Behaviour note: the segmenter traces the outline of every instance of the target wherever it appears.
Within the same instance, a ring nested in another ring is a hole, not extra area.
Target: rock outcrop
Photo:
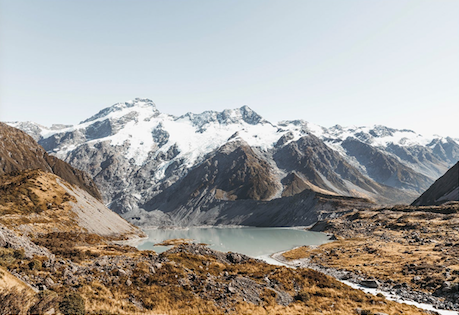
[[[0,222],[0,247],[6,248],[10,248],[23,251],[25,257],[32,258],[34,255],[48,257],[46,258],[50,259],[54,257],[49,250],[43,247],[37,245],[30,241],[28,237],[18,235],[13,231],[4,226]]]

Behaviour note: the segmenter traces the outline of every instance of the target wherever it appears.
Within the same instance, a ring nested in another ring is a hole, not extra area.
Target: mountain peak
[[[259,114],[252,110],[249,106],[245,105],[239,108],[239,112],[241,113],[242,118],[246,123],[254,125],[259,123],[262,122],[266,122]]]
[[[226,109],[220,112],[214,111],[205,111],[199,114],[189,112],[186,114],[177,118],[178,120],[185,119],[189,119],[192,123],[194,125],[200,128],[205,128],[204,126],[210,123],[215,122],[221,125],[240,124],[244,122],[251,125],[256,125],[260,123],[269,123],[265,120],[248,106],[245,105],[241,107],[234,109]]]
[[[136,99],[123,102],[117,103],[109,107],[103,109],[93,116],[79,123],[81,124],[93,121],[107,116],[113,113],[125,111],[127,109],[139,109],[143,108],[152,110],[154,112],[158,112],[156,105],[152,100],[145,98],[134,98]]]

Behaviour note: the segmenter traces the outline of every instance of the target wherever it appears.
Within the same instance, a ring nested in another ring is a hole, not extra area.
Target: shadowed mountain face
[[[50,172],[64,179],[71,184],[75,185],[89,192],[94,197],[101,200],[102,198],[97,187],[91,178],[86,173],[75,168],[53,156],[49,155],[41,146],[37,144],[31,136],[20,130],[9,126],[0,122],[0,175],[16,171],[21,171],[29,169],[40,169],[47,172]]]
[[[255,152],[245,143],[238,141],[234,141],[226,144],[219,149],[210,157],[188,173],[184,178],[168,188],[153,198],[143,206],[146,209],[155,209],[159,204],[163,205],[160,209],[166,212],[172,211],[189,202],[196,199],[203,200],[208,194],[212,200],[268,200],[281,188],[276,179],[272,169],[267,162],[257,156]]]
[[[428,189],[417,199],[411,204],[415,206],[420,206],[439,205],[451,201],[459,201],[459,161],[441,177],[435,181],[433,185]]]
[[[383,184],[396,188],[418,191],[422,191],[428,187],[431,180],[426,176],[416,172],[412,169],[404,165],[396,158],[386,154],[378,149],[352,138],[348,138],[342,143],[342,147],[346,150],[348,155],[355,158],[365,169],[368,176],[377,182]]]
[[[99,187],[105,203],[113,210],[139,224],[152,225],[200,224],[204,222],[242,222],[242,215],[254,219],[252,207],[259,208],[268,203],[276,204],[280,209],[295,197],[305,194],[341,195],[349,197],[366,198],[381,204],[410,203],[452,165],[452,160],[459,159],[459,145],[451,138],[426,138],[409,130],[397,130],[382,126],[366,127],[336,127],[325,128],[300,120],[270,123],[246,106],[221,112],[209,111],[199,114],[188,113],[179,117],[161,113],[149,99],[136,99],[131,101],[113,105],[75,126],[56,125],[50,128],[31,123],[11,123],[34,135],[48,152],[87,172]],[[210,220],[202,214],[205,208],[208,217],[210,208],[218,213]],[[236,212],[239,219],[230,219],[229,210]],[[266,219],[259,217],[260,222]]]
[[[415,195],[408,193],[403,193],[392,187],[371,179],[363,175],[360,171],[345,160],[340,154],[329,147],[322,141],[313,135],[307,135],[296,141],[292,141],[278,149],[273,156],[279,168],[299,174],[308,182],[330,194],[335,194],[368,198],[384,203],[388,203],[396,201],[403,201],[410,198]]]

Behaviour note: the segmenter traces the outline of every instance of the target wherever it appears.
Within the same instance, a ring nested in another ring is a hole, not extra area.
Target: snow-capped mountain
[[[278,208],[281,213],[285,203],[307,192],[330,196],[351,196],[368,198],[381,203],[411,202],[453,164],[459,159],[459,144],[451,138],[424,137],[412,131],[391,129],[383,126],[365,127],[340,127],[325,128],[301,120],[285,121],[275,124],[267,121],[246,106],[221,112],[207,111],[200,114],[188,113],[179,117],[161,113],[149,99],[136,99],[132,101],[113,105],[75,126],[55,125],[49,128],[30,122],[9,124],[29,133],[50,153],[91,174],[111,209],[138,223],[151,224],[256,223],[254,209]],[[318,199],[314,194],[308,207],[317,209]],[[280,215],[271,221],[284,224]],[[296,224],[311,224],[306,220],[299,220]],[[295,212],[302,208],[299,202]]]

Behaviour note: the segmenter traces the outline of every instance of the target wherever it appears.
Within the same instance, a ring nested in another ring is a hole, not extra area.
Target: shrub
[[[59,304],[59,308],[62,313],[65,314],[85,314],[85,306],[84,299],[78,293],[74,292],[70,293],[68,293],[64,296]]]
[[[99,310],[94,311],[90,314],[97,315],[114,315],[117,313],[113,313],[107,310],[101,309]]]
[[[31,271],[32,270],[39,270],[41,268],[42,264],[41,262],[35,259],[31,261],[30,261],[28,265]]]
[[[20,249],[18,250],[14,250],[13,256],[16,260],[17,259],[21,260],[25,258],[25,253],[24,249]]]
[[[310,300],[310,295],[309,293],[304,291],[300,291],[295,297],[295,300],[306,302]]]

